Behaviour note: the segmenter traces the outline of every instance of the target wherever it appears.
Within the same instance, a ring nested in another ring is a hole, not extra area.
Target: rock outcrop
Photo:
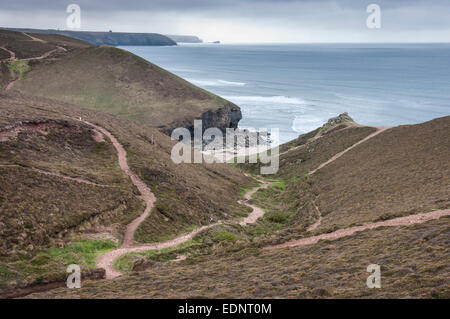
[[[354,120],[349,116],[347,112],[344,112],[336,117],[330,118],[327,122],[327,123],[323,125],[324,127],[328,126],[332,126],[338,124],[340,124],[346,122],[354,122]]]
[[[242,114],[239,106],[232,103],[228,103],[221,107],[215,110],[210,110],[203,113],[200,117],[194,118],[187,118],[181,121],[174,122],[169,125],[162,128],[164,132],[170,135],[173,130],[177,128],[182,127],[186,128],[190,131],[193,136],[194,132],[194,120],[202,120],[202,132],[209,128],[218,128],[225,133],[227,128],[232,128],[236,129],[240,120],[242,119]]]

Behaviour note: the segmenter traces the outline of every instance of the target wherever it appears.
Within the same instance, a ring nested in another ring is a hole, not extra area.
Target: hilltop
[[[116,32],[81,31],[42,29],[11,28],[10,28],[6,30],[36,34],[57,35],[73,38],[84,41],[93,45],[112,45],[117,46],[124,45],[122,46],[131,45],[154,46],[171,46],[176,45],[176,42],[170,38],[170,37],[155,33],[138,33]]]
[[[124,230],[129,223],[141,214],[144,206],[136,189],[118,165],[116,152],[109,139],[100,137],[93,127],[79,122],[79,117],[108,129],[124,146],[130,167],[152,190],[157,197],[151,219],[144,220],[135,237],[136,242],[147,243],[169,238],[217,219],[227,219],[246,214],[246,209],[236,203],[242,187],[251,183],[250,179],[229,165],[175,165],[169,158],[174,141],[146,120],[134,121],[125,115],[119,117],[87,109],[75,104],[40,96],[20,85],[39,72],[47,72],[46,68],[53,68],[77,57],[84,56],[104,65],[109,61],[101,57],[122,58],[120,71],[134,67],[133,62],[147,69],[134,81],[150,88],[156,83],[145,78],[158,75],[160,81],[171,84],[182,94],[196,95],[210,101],[215,101],[214,96],[133,55],[115,48],[96,47],[60,36],[29,35],[46,42],[33,40],[26,34],[15,34],[8,31],[4,33],[7,40],[0,45],[15,53],[16,59],[2,62],[11,81],[16,78],[13,89],[1,93],[0,102],[0,180],[0,235],[2,243],[0,249],[1,287],[25,286],[31,283],[51,281],[65,276],[64,263],[69,260],[79,262],[86,270],[95,268],[95,257],[101,251],[114,247],[123,240]],[[160,103],[169,103],[172,92],[147,92],[150,96],[157,93]],[[23,60],[30,69],[19,73],[10,66]],[[180,114],[173,114],[172,121],[189,121]],[[187,110],[192,117],[201,116],[203,111],[199,106],[200,111]],[[151,120],[151,109],[145,111]],[[43,79],[53,79],[51,73]],[[17,84],[22,90],[13,90]],[[210,109],[216,105],[210,105],[204,109]]]
[[[163,128],[167,133],[177,127],[191,127],[194,118],[204,118],[205,127],[236,127],[242,116],[239,107],[232,103],[200,88],[157,66],[125,50],[107,46],[91,46],[86,44],[85,47],[67,51],[62,55],[49,59],[33,61],[26,77],[14,84],[11,90],[34,96],[44,97],[118,115],[124,116],[141,121],[153,127]],[[8,39],[5,47],[22,52],[21,46],[32,47],[37,46],[40,50],[35,55],[47,52],[52,48],[51,41],[62,40],[50,35],[35,35],[46,42],[32,41],[21,33],[15,33],[15,43]],[[4,33],[10,35],[10,31],[1,31],[0,35]]]

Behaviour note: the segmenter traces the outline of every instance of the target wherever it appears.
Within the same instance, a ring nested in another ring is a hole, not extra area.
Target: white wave
[[[186,73],[186,72],[191,73],[196,73],[200,72],[200,71],[192,69],[184,68],[171,67],[167,67],[166,69],[171,72],[175,72]]]
[[[236,82],[221,80],[201,80],[189,78],[186,79],[186,80],[196,85],[203,86],[244,86],[247,84],[243,82]]]
[[[300,116],[296,116],[292,124],[292,130],[293,130],[298,133],[302,134],[307,133],[316,129],[324,124],[326,120],[323,119],[319,117],[317,117],[310,115],[302,115]]]
[[[242,82],[224,81],[226,80],[218,80],[218,82],[224,84],[224,85],[237,86],[244,86],[247,84],[243,82]]]
[[[262,96],[223,96],[223,98],[224,98],[231,101],[235,103],[262,103],[289,104],[302,105],[306,102],[302,100],[294,97],[278,96],[270,96],[266,97]]]

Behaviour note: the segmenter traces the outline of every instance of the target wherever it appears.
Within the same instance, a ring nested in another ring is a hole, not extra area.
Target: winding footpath
[[[8,58],[4,60],[1,61],[12,61],[17,60],[16,56],[14,52],[6,48],[7,47],[0,46],[0,50],[1,49],[9,53],[10,54],[10,58]]]
[[[106,279],[113,279],[122,275],[120,271],[114,268],[115,261],[121,256],[129,253],[163,249],[177,246],[188,241],[201,232],[212,227],[223,224],[221,221],[197,228],[188,233],[167,241],[148,244],[135,244],[133,235],[141,223],[147,218],[155,203],[156,198],[149,187],[131,170],[127,162],[127,154],[124,148],[112,134],[104,128],[81,119],[76,119],[92,127],[101,134],[94,134],[93,138],[99,141],[103,141],[103,135],[108,137],[117,151],[119,166],[131,180],[141,194],[140,198],[145,202],[146,206],[144,212],[127,226],[124,236],[122,246],[99,256],[96,267],[105,269]],[[405,226],[422,223],[450,215],[450,209],[412,215],[374,223],[368,223],[364,225],[342,229],[329,233],[321,234],[279,244],[264,247],[263,250],[270,250],[289,247],[302,246],[314,244],[321,240],[333,240],[352,235],[357,232],[385,226]],[[256,180],[262,184],[247,192],[244,199],[237,202],[251,208],[252,212],[246,217],[237,223],[242,226],[253,224],[265,213],[262,209],[251,203],[251,196],[259,190],[268,188],[271,183],[263,180]],[[350,150],[389,129],[389,127],[381,127],[376,131],[343,151],[335,155],[327,161],[308,173],[309,176],[336,160]],[[28,168],[36,172],[92,185],[107,187],[107,185],[102,185],[78,178],[74,178],[33,168]],[[318,206],[314,204],[316,210],[318,214],[318,220],[307,229],[308,233],[320,227],[322,218]],[[41,58],[49,56],[58,48],[45,54]],[[8,85],[7,90],[13,85],[14,81]],[[179,260],[184,260],[186,256],[181,256]],[[16,58],[12,52],[11,59]],[[13,165],[0,165],[4,167]]]
[[[308,175],[312,175],[313,174],[325,166],[333,162],[340,157],[357,146],[378,135],[389,129],[391,127],[378,127],[376,131],[368,136],[349,147],[343,151],[335,155],[327,161],[318,166],[317,168],[309,172]]]
[[[445,216],[450,216],[450,209],[446,209],[442,210],[438,210],[426,213],[416,214],[411,215],[378,222],[369,223],[359,226],[351,227],[337,230],[330,233],[326,233],[274,245],[267,246],[262,249],[267,250],[271,250],[283,248],[303,246],[315,244],[321,240],[334,240],[352,235],[358,232],[382,227],[405,226],[409,226],[415,224],[420,224],[429,221],[438,219]],[[339,158],[347,152],[359,145],[389,129],[391,127],[377,127],[378,130],[341,152],[337,154],[327,161],[308,173],[308,175],[312,175],[320,169]],[[319,217],[317,221],[306,230],[310,232],[316,229],[320,226],[322,219],[320,211],[315,202],[314,205]]]
[[[240,204],[245,205],[251,208],[252,208],[252,212],[246,217],[241,221],[240,220],[239,225],[244,226],[255,223],[257,220],[265,214],[264,210],[250,203],[251,198],[254,193],[261,189],[267,189],[270,183],[260,180],[256,180],[261,183],[261,185],[254,188],[245,194],[245,200],[243,201],[241,200],[237,202]],[[246,174],[244,175],[248,177],[248,174],[244,173]]]
[[[143,244],[137,245],[134,241],[134,233],[139,226],[148,216],[155,203],[156,198],[150,189],[129,167],[127,161],[127,154],[124,148],[112,134],[104,128],[86,121],[81,121],[94,128],[109,138],[117,151],[120,168],[129,176],[132,182],[139,190],[141,194],[141,198],[145,201],[146,207],[144,213],[134,220],[127,226],[124,237],[123,243],[121,247],[110,251],[98,257],[97,263],[97,267],[105,269],[106,273],[106,279],[113,279],[123,275],[120,271],[114,268],[114,264],[117,259],[122,256],[129,253],[163,249],[177,246],[188,241],[201,232],[212,227],[223,224],[221,221],[197,228],[188,233],[167,241],[148,244]],[[262,248],[265,250],[270,250],[289,247],[310,245],[324,239],[332,240],[352,235],[357,232],[384,226],[403,226],[422,223],[450,215],[450,209],[427,213],[417,214],[380,222],[370,223],[362,226],[352,227],[288,242],[276,245],[269,246]],[[245,194],[245,199],[237,202],[252,208],[252,212],[237,224],[244,226],[254,223],[264,215],[264,210],[250,203],[252,195],[261,189],[266,189],[272,183],[260,180],[256,180],[262,184],[253,188]],[[388,129],[387,127],[383,127],[345,150],[337,154],[314,170],[309,173],[310,175],[337,159],[350,150],[364,142]],[[319,217],[317,221],[306,230],[310,232],[319,227],[322,219],[319,209],[315,203],[314,205]],[[181,256],[180,260],[185,259],[185,256]]]
[[[103,268],[106,272],[106,279],[113,279],[122,275],[122,273],[113,267],[115,262],[122,255],[135,252],[142,252],[152,250],[160,250],[166,248],[177,246],[188,241],[201,232],[212,227],[223,224],[221,221],[197,228],[188,233],[167,241],[155,243],[137,245],[134,241],[134,235],[136,230],[139,226],[148,216],[155,203],[156,198],[150,189],[129,167],[127,161],[127,154],[124,148],[112,134],[104,128],[86,121],[81,121],[94,128],[109,138],[117,151],[120,168],[129,176],[132,182],[139,190],[141,194],[141,198],[145,201],[146,205],[144,213],[130,223],[127,227],[124,235],[124,239],[121,247],[110,251],[98,257],[97,264],[97,268]],[[260,189],[269,187],[269,182],[260,181],[262,184],[254,188],[245,194],[246,201],[240,201],[240,203],[252,208],[252,212],[238,224],[243,226],[256,222],[258,218],[264,215],[264,211],[258,207],[249,203],[252,195]]]
[[[315,236],[308,237],[279,244],[264,247],[263,249],[268,250],[291,247],[304,246],[314,244],[321,240],[333,240],[352,235],[358,232],[382,227],[405,226],[409,226],[415,224],[420,224],[429,221],[438,219],[445,216],[450,216],[450,209],[443,210],[439,210],[427,213],[416,214],[384,221],[377,222],[338,230],[330,233],[326,233]]]
[[[65,52],[68,50],[60,46],[56,46],[56,49],[53,49],[47,52],[40,56],[36,57],[28,58],[22,60],[39,60],[47,58],[56,52],[60,51]],[[10,58],[2,61],[16,61],[20,60],[16,58],[16,54],[12,51],[9,50],[4,47],[0,47],[0,49],[2,49],[10,53]],[[8,84],[5,89],[5,91],[9,91],[17,81],[21,80],[18,76],[17,78],[10,82]],[[47,42],[41,39],[39,39],[28,34],[23,32],[23,34],[29,37],[34,41],[43,42],[43,43],[47,43]]]
[[[32,167],[27,167],[15,164],[0,164],[0,168],[12,168],[10,167],[17,168],[26,169],[45,175],[57,177],[63,179],[85,184],[94,186],[103,187],[112,187],[110,188],[117,187],[117,186],[110,185],[100,184],[86,180],[81,178],[73,177],[68,176],[57,173],[51,172],[36,168]]]

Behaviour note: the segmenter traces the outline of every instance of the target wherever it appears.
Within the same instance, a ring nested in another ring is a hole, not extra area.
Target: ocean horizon
[[[129,46],[121,47],[175,74],[196,85],[233,102],[241,107],[243,117],[239,124],[240,128],[280,128],[280,144],[291,140],[322,125],[331,117],[346,112],[358,123],[374,126],[390,126],[419,123],[450,114],[450,44],[446,43],[338,43],[322,44],[193,44],[163,47]]]

